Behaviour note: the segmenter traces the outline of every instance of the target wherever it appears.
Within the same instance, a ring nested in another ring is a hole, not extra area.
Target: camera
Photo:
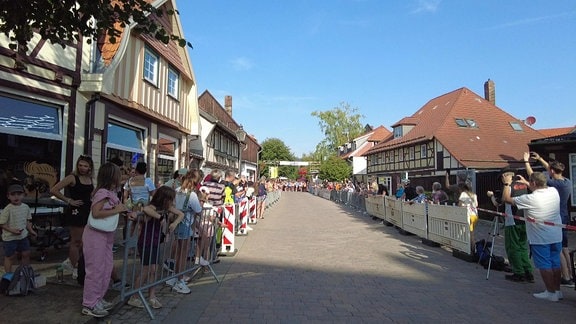
[[[517,181],[521,180],[521,177],[517,175],[516,174],[513,178],[513,180]]]

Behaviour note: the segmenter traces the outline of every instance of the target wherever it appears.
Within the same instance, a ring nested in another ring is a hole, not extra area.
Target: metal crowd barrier
[[[329,190],[324,188],[313,188],[310,192],[320,197],[364,210],[369,214],[395,226],[402,230],[416,235],[422,238],[471,255],[470,232],[470,221],[468,217],[467,208],[453,205],[442,205],[426,203],[411,203],[399,200],[391,196],[384,197],[375,195],[364,197],[356,193],[351,193],[344,191]]]
[[[125,303],[130,298],[138,299],[151,318],[154,319],[153,307],[158,305],[151,304],[145,297],[144,292],[153,290],[158,286],[170,281],[177,283],[180,279],[193,278],[201,271],[211,274],[218,284],[219,280],[211,265],[214,258],[211,244],[217,232],[218,211],[212,208],[204,208],[200,214],[196,215],[191,226],[191,238],[182,240],[178,239],[173,232],[168,232],[171,215],[164,212],[162,222],[151,222],[149,217],[140,214],[135,221],[127,221],[127,236],[123,243],[125,247],[121,272],[120,300]]]

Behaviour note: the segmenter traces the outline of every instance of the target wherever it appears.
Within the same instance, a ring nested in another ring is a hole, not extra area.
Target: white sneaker
[[[246,228],[248,231],[252,231],[253,229],[253,228],[247,225]]]
[[[178,293],[183,294],[187,294],[191,293],[191,292],[190,288],[186,285],[186,283],[181,280],[178,280],[175,285],[174,284],[172,289]]]
[[[562,300],[564,299],[563,294],[561,290],[559,290],[555,292],[557,296],[558,300]]]
[[[61,264],[64,269],[68,271],[73,271],[74,268],[69,258],[66,259],[66,260],[61,263],[63,264]]]
[[[535,293],[532,295],[536,298],[541,299],[546,299],[550,301],[557,302],[558,300],[558,296],[555,291],[554,293],[553,293],[546,291],[539,293]]]
[[[76,268],[74,268],[70,271],[72,271],[72,279],[76,280],[78,277],[78,269]]]
[[[209,262],[202,257],[200,257],[199,264],[202,266],[206,266],[210,265],[210,262]]]
[[[103,299],[102,299],[97,303],[99,303],[99,307],[105,310],[105,311],[112,310],[110,309],[114,308],[115,304],[111,302],[109,302]]]
[[[167,286],[169,286],[174,287],[175,285],[176,283],[177,285],[177,278],[174,278],[170,279],[165,282]]]

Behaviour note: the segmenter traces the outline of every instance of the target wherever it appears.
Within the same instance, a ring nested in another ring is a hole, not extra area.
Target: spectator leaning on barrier
[[[398,199],[403,199],[405,195],[405,190],[404,188],[405,182],[403,181],[398,184],[397,192],[396,190],[395,197]]]
[[[405,181],[404,192],[404,199],[410,201],[417,197],[418,193],[417,193],[415,188],[411,185],[411,183],[409,179],[406,179]]]
[[[433,203],[438,204],[442,204],[447,202],[448,200],[448,195],[442,189],[442,185],[438,182],[434,182],[432,186],[432,199]]]
[[[422,186],[417,186],[415,189],[417,196],[410,200],[410,202],[422,203],[426,202],[427,197],[426,197],[424,189]]]
[[[524,210],[527,221],[526,225],[528,241],[529,241],[535,267],[539,269],[545,285],[546,290],[540,293],[534,293],[533,296],[540,299],[546,299],[550,301],[557,301],[563,298],[560,288],[561,271],[560,256],[562,248],[562,232],[560,227],[555,226],[545,225],[544,222],[548,222],[556,224],[561,224],[560,209],[560,197],[556,189],[547,186],[546,181],[546,176],[540,172],[532,172],[527,182],[523,177],[518,176],[520,182],[528,184],[532,193],[519,196],[520,197],[511,197],[511,189],[512,179],[506,177],[503,190],[503,201]]]
[[[534,279],[532,272],[532,265],[529,256],[528,245],[525,222],[521,220],[515,220],[513,216],[524,216],[523,210],[518,210],[518,208],[509,203],[505,203],[505,249],[513,274],[509,275],[505,275],[505,279],[516,282],[522,282],[527,281],[533,283]],[[524,183],[516,180],[514,169],[506,168],[500,172],[500,179],[504,186],[510,183],[510,194],[511,198],[523,195],[528,193],[528,186]],[[496,197],[493,191],[488,191],[487,195],[495,206],[501,205],[502,201],[501,197]]]
[[[208,195],[207,200],[211,205],[215,207],[219,207],[223,204],[224,194],[224,189],[225,187],[223,183],[220,183],[221,175],[221,170],[212,170],[212,172],[204,179],[203,186],[207,187],[209,191]]]
[[[572,183],[569,179],[564,177],[562,174],[565,168],[563,163],[556,161],[547,162],[535,152],[530,153],[524,153],[524,159],[528,175],[530,175],[533,171],[529,162],[530,156],[541,163],[548,172],[549,177],[546,184],[550,187],[554,187],[558,191],[560,198],[560,213],[563,225],[570,223],[570,217],[568,208],[570,195],[572,190]],[[562,229],[562,252],[560,257],[561,259],[562,275],[561,284],[570,287],[574,287],[574,281],[572,277],[572,271],[568,247],[567,229]]]
[[[134,289],[151,283],[155,281],[159,254],[158,250],[160,243],[162,229],[166,223],[168,233],[173,233],[177,226],[182,220],[184,215],[174,204],[176,193],[174,189],[166,186],[161,186],[155,193],[150,202],[143,210],[144,216],[144,220],[140,231],[137,245],[139,253],[141,259],[142,271],[134,280]],[[148,289],[149,293],[149,303],[152,308],[157,309],[162,307],[162,305],[156,296],[156,290],[154,285]],[[133,294],[127,303],[134,307],[143,308],[144,306],[137,294]]]
[[[234,182],[236,178],[235,172],[231,170],[227,170],[225,173],[224,187],[224,203],[227,204],[234,204],[235,202],[235,198],[237,191]]]

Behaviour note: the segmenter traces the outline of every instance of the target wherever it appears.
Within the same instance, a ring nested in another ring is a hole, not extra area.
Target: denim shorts
[[[181,240],[187,239],[191,237],[192,233],[191,229],[191,225],[185,224],[181,222],[177,226],[174,232],[175,238]]]
[[[22,252],[29,251],[30,249],[30,243],[28,239],[29,238],[22,238],[24,239],[5,241],[3,242],[4,252],[6,257],[10,257],[12,256],[17,252]]]
[[[535,268],[544,270],[551,269],[561,269],[560,254],[562,250],[562,245],[561,241],[556,243],[548,244],[531,244],[530,246],[535,267]]]

